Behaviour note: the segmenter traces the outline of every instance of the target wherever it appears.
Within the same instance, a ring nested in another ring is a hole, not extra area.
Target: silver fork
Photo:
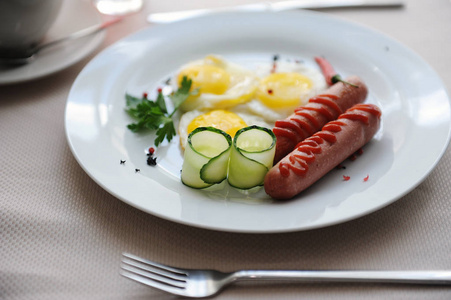
[[[250,280],[254,279],[265,280],[295,280],[301,282],[368,282],[414,284],[445,285],[451,285],[451,271],[330,271],[307,271],[285,270],[244,270],[228,273],[211,270],[181,269],[150,261],[127,253],[123,253],[121,269],[121,275],[148,286],[162,290],[169,293],[185,297],[198,298],[208,297],[217,293],[227,285],[240,280]]]

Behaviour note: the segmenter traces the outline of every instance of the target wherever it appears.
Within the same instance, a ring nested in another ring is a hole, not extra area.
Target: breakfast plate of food
[[[74,82],[68,97],[65,114],[66,137],[75,158],[90,177],[104,189],[122,201],[153,215],[187,225],[222,231],[256,233],[271,233],[305,230],[333,225],[363,216],[387,206],[410,192],[424,180],[438,163],[449,143],[451,118],[450,100],[441,80],[432,68],[413,51],[387,36],[371,29],[317,12],[297,11],[278,13],[224,13],[148,28],[129,36],[104,50],[87,65]]]

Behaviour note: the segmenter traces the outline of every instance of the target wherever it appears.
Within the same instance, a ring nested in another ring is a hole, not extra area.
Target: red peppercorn
[[[162,93],[162,91],[163,91],[161,87],[160,86],[157,90],[158,93]]]
[[[144,92],[143,94],[143,98],[146,99],[148,98],[148,93]]]
[[[277,64],[274,62],[272,66],[272,70],[271,68],[270,73],[275,73],[277,68]]]
[[[156,150],[152,147],[151,146],[148,150],[148,153],[151,155],[153,155],[155,151]]]
[[[273,90],[271,89],[270,88],[267,92],[269,93],[267,94],[273,94]]]

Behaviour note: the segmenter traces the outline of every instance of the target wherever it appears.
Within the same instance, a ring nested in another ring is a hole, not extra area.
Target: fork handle
[[[349,271],[314,271],[268,270],[244,270],[235,272],[234,276],[236,280],[291,280],[305,282],[368,282],[391,283],[416,284],[447,285],[451,285],[451,271]]]

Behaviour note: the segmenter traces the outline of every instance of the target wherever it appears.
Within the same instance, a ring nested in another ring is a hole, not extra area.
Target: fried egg
[[[266,122],[260,117],[245,113],[236,112],[220,109],[207,112],[205,112],[198,110],[193,110],[185,113],[181,116],[178,128],[179,135],[182,148],[185,148],[188,136],[190,132],[199,127],[204,127],[211,126],[222,130],[227,133],[233,138],[237,131],[242,128],[252,125],[256,125],[268,128],[272,128],[272,125]]]
[[[324,77],[319,69],[309,67],[302,63],[295,61],[278,61],[274,70],[273,64],[259,64],[256,69],[256,73],[261,79],[258,87],[252,100],[244,104],[242,109],[246,109],[250,113],[260,116],[268,122],[274,122],[279,119],[283,119],[290,115],[296,107],[307,104],[310,98],[325,90],[327,87]]]
[[[258,77],[251,71],[235,63],[230,62],[219,56],[209,55],[204,58],[199,60],[193,61],[181,67],[173,81],[176,85],[180,83],[183,77],[185,76],[192,80],[192,90],[197,89],[197,95],[191,95],[180,107],[182,111],[200,110],[226,109],[249,101],[254,95],[259,83]]]
[[[247,126],[256,125],[272,129],[275,121],[285,118],[291,114],[296,107],[306,104],[311,97],[325,90],[327,86],[324,77],[318,68],[310,67],[303,63],[291,60],[263,63],[257,63],[252,70],[226,60],[219,56],[209,55],[202,59],[188,63],[181,67],[175,76],[173,82],[180,82],[184,76],[192,80],[192,89],[198,89],[198,93],[189,97],[181,106],[182,114],[179,122],[178,131],[182,148],[186,145],[189,133],[198,127],[204,127],[211,126],[222,130],[233,137],[238,130]]]

